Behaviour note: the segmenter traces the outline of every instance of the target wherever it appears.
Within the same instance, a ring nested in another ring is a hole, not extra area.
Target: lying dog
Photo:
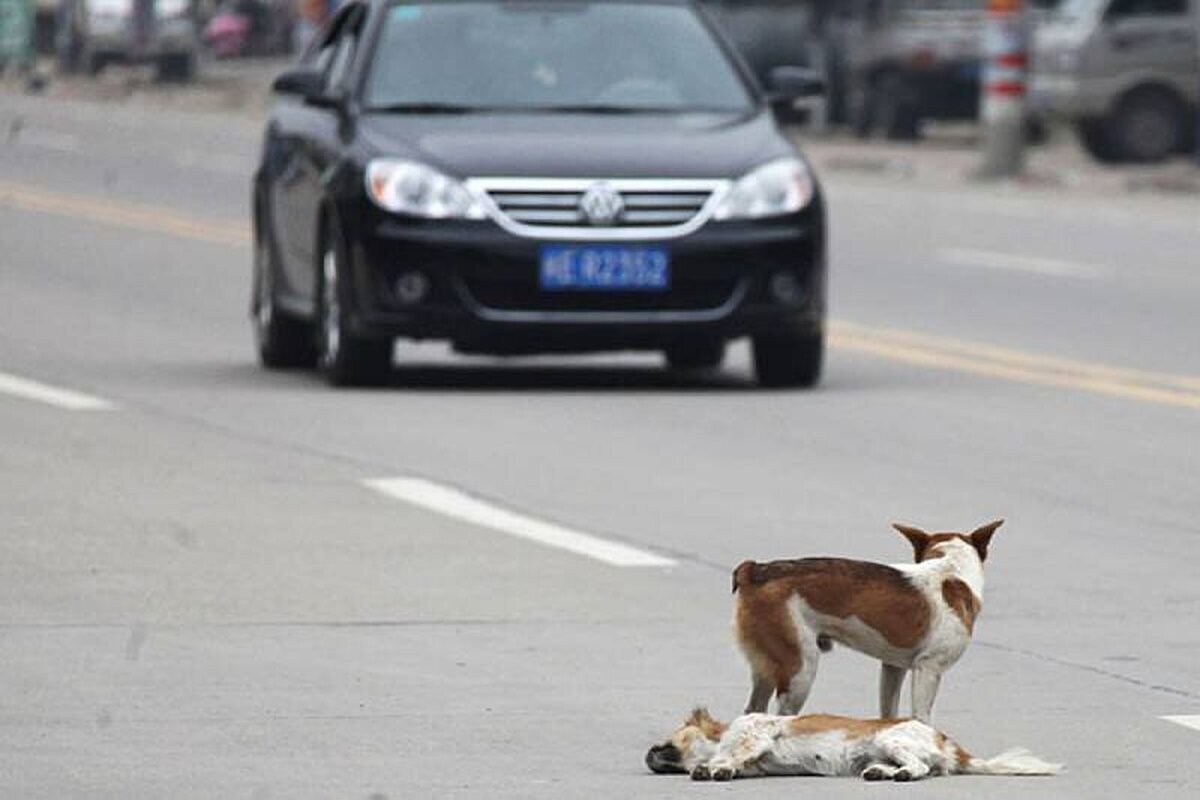
[[[867,780],[912,781],[931,776],[963,774],[988,775],[1051,775],[1061,771],[1061,765],[1044,762],[1026,751],[1017,748],[990,759],[976,758],[934,728],[917,720],[864,720],[825,715],[783,716],[752,714],[740,717],[728,726],[713,719],[705,709],[698,709],[661,745],[650,747],[645,764],[655,773],[689,773],[693,780],[727,781],[734,778],[773,775],[859,776]]]
[[[751,667],[752,685],[746,713],[765,712],[772,694],[776,696],[779,715],[797,714],[806,700],[816,674],[820,650],[828,651],[833,640],[881,660],[880,713],[885,718],[897,717],[900,688],[907,670],[912,669],[912,704],[914,717],[928,724],[941,675],[959,659],[969,643],[982,600],[984,562],[991,537],[1004,520],[997,520],[967,534],[953,533],[930,534],[907,525],[893,525],[913,545],[916,564],[889,565],[835,558],[814,558],[764,563],[745,561],[733,571],[736,638]]]

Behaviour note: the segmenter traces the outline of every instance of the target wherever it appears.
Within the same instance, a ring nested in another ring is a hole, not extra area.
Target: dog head
[[[915,561],[920,562],[933,558],[942,557],[954,549],[958,549],[975,554],[981,563],[986,560],[990,541],[994,533],[1004,523],[1002,519],[988,523],[967,534],[952,532],[930,534],[918,528],[897,523],[892,524],[894,528],[908,539],[914,550]]]
[[[716,752],[718,743],[727,726],[711,717],[707,709],[697,708],[672,734],[665,743],[650,747],[644,760],[651,771],[662,774],[688,774],[696,766],[709,760]]]

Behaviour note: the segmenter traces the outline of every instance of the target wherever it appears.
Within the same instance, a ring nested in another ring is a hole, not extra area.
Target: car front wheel
[[[359,336],[350,331],[345,311],[350,294],[346,278],[345,261],[340,236],[332,222],[322,251],[318,333],[317,338],[320,370],[329,384],[336,386],[382,385],[389,373],[391,365],[392,343],[391,339],[370,339]]]
[[[753,350],[755,373],[761,386],[773,388],[808,388],[816,385],[821,377],[824,351],[824,335],[819,334],[776,335],[753,338]]]

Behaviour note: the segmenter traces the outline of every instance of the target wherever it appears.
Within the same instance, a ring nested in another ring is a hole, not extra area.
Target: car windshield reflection
[[[473,110],[503,110],[521,112],[603,113],[744,112],[754,108],[750,93],[702,22],[685,7],[664,4],[543,2],[524,3],[434,2],[397,4],[390,9],[382,27],[365,87],[364,102],[369,110],[418,113],[461,113]]]

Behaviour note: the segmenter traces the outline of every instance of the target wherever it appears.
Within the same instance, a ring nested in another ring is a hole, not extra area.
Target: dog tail
[[[732,576],[732,593],[736,594],[741,587],[748,585],[752,583],[754,570],[758,566],[756,562],[752,560],[745,560],[738,565],[733,571]]]
[[[987,760],[970,756],[961,770],[963,774],[1040,776],[1057,774],[1063,769],[1063,765],[1044,761],[1024,748],[1013,748]]]

